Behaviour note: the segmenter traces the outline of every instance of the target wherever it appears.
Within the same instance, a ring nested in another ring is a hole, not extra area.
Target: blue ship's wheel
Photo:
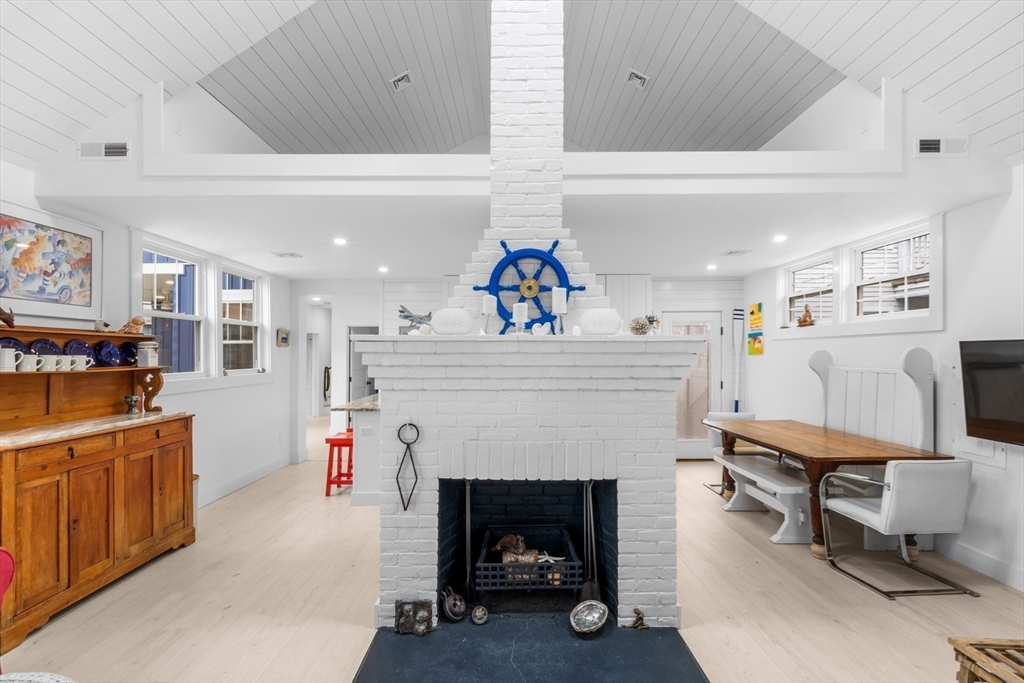
[[[486,291],[497,298],[497,312],[504,322],[502,329],[499,334],[504,334],[512,325],[512,311],[504,305],[501,296],[501,292],[519,292],[518,303],[532,302],[536,310],[531,312],[526,328],[554,321],[556,317],[546,309],[540,297],[541,292],[550,292],[555,285],[542,285],[539,280],[545,269],[550,268],[557,278],[558,286],[570,291],[581,291],[585,289],[584,285],[575,286],[571,285],[566,270],[553,254],[559,243],[556,239],[548,251],[532,248],[525,248],[514,251],[510,250],[505,241],[500,241],[506,255],[494,266],[488,286],[473,286],[476,291]],[[511,268],[520,280],[515,284],[501,284],[502,276]],[[530,277],[525,272],[521,260],[539,261],[539,265]]]

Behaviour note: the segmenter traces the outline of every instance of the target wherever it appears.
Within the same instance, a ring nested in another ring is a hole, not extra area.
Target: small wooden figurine
[[[124,325],[117,331],[117,334],[141,334],[143,327],[145,324],[145,318],[141,316],[134,316]]]
[[[805,304],[803,313],[797,321],[797,326],[800,327],[810,326],[814,324],[813,317],[809,304]]]

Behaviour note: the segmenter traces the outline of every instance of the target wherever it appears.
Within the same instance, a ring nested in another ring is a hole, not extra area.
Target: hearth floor
[[[706,677],[676,629],[660,628],[639,631],[607,625],[596,634],[582,638],[570,628],[567,614],[536,614],[492,615],[486,624],[477,627],[467,618],[456,624],[441,622],[438,629],[421,637],[396,634],[390,627],[377,630],[353,683],[454,683],[490,681],[585,681],[589,683],[639,681],[707,682]]]

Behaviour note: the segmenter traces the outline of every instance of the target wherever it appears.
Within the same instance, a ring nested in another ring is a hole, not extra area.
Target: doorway
[[[723,384],[721,367],[723,330],[722,325],[722,313],[718,311],[701,311],[697,312],[663,312],[663,328],[666,334],[694,341],[703,342],[703,350],[698,355],[696,364],[691,367],[690,376],[682,380],[682,385],[676,396],[676,459],[707,459],[709,455],[706,427],[700,423],[709,412],[721,410]]]
[[[349,360],[348,403],[376,393],[374,380],[369,376],[367,367],[363,361],[361,352],[356,351],[354,343],[351,339],[353,335],[378,335],[379,327],[349,327]],[[349,426],[351,427],[351,411],[348,415]]]

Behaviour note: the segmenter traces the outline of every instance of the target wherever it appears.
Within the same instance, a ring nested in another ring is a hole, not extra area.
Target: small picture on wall
[[[0,213],[0,295],[11,299],[91,308],[93,297],[93,241],[91,237],[6,215]]]
[[[755,303],[748,306],[748,320],[749,329],[747,337],[747,347],[748,355],[763,355],[764,349],[762,303]]]

